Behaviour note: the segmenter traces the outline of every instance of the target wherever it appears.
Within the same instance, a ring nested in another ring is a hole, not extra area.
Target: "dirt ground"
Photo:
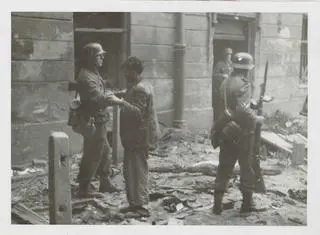
[[[150,201],[149,207],[152,215],[148,218],[139,218],[132,214],[123,215],[117,212],[120,207],[127,205],[121,164],[115,168],[117,173],[112,179],[121,189],[120,193],[105,194],[105,198],[99,201],[100,205],[89,203],[73,208],[73,224],[109,224],[128,225],[132,224],[175,225],[283,225],[303,226],[307,224],[307,206],[306,202],[307,188],[307,165],[296,167],[291,166],[289,161],[285,155],[268,153],[261,163],[262,169],[276,170],[280,172],[263,176],[268,192],[264,194],[255,194],[254,198],[257,206],[265,208],[264,212],[240,215],[239,210],[241,203],[241,195],[239,189],[239,175],[235,174],[231,180],[228,191],[225,195],[225,201],[226,208],[220,216],[212,214],[214,174],[218,161],[219,149],[213,150],[206,133],[193,135],[189,133],[177,133],[172,130],[167,136],[163,137],[158,150],[150,154],[149,163],[150,173],[149,177]],[[18,183],[13,183],[12,198],[20,196],[20,201],[40,215],[48,219],[48,191],[47,176],[35,178],[31,184],[25,180]],[[75,180],[81,155],[75,155],[72,159],[72,171],[71,176],[72,182],[73,200],[75,200],[74,194],[77,188]],[[98,188],[98,182],[94,181],[93,186]]]

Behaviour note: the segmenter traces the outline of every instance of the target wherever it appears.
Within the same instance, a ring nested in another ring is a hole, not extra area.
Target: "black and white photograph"
[[[261,227],[280,226],[308,227],[308,178],[308,74],[308,23],[310,15],[307,11],[295,12],[252,12],[234,11],[226,12],[211,10],[204,12],[195,11],[165,12],[109,11],[104,8],[100,11],[11,11],[11,167],[9,179],[11,183],[11,225],[163,225],[196,225],[257,226]]]

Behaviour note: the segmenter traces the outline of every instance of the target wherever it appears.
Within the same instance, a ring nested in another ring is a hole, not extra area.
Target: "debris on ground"
[[[263,142],[260,160],[262,170],[267,190],[267,194],[254,194],[254,201],[268,210],[240,217],[240,211],[242,196],[240,190],[240,169],[238,163],[236,165],[223,200],[223,213],[219,216],[212,214],[214,185],[219,159],[219,149],[213,149],[209,140],[208,132],[196,133],[191,133],[186,130],[179,130],[168,128],[162,131],[163,135],[157,148],[150,153],[149,164],[149,205],[150,217],[143,217],[136,213],[121,214],[118,210],[127,204],[124,182],[121,172],[121,164],[112,167],[112,180],[122,191],[118,193],[106,193],[102,199],[77,199],[78,186],[77,177],[82,154],[76,154],[71,158],[70,167],[70,177],[72,196],[72,224],[152,225],[262,225],[305,225],[307,212],[307,166],[305,161],[298,166],[292,166],[290,157],[281,148],[292,150],[291,146],[298,142],[307,146],[307,135],[303,132],[305,124],[278,112],[275,117],[270,117],[263,133],[273,133],[268,136],[276,136],[275,144]],[[43,160],[26,166],[12,166],[12,209],[16,205],[21,204],[48,221],[49,215],[48,186],[48,176],[47,167]],[[95,177],[90,187],[94,190],[98,190],[99,184],[98,177]],[[277,124],[272,126],[272,120]]]
[[[289,197],[295,200],[305,203],[307,203],[307,190],[305,189],[289,189],[288,192]]]

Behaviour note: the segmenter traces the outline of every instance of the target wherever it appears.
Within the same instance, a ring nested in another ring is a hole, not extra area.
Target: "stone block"
[[[131,28],[131,43],[134,44],[145,44],[166,45],[170,45],[174,44],[175,40],[174,35],[175,32],[174,29],[168,28],[161,28],[152,26],[152,27],[147,26],[133,25]]]
[[[185,22],[184,23],[185,29],[190,30],[206,31],[208,27],[208,18],[205,16],[207,15],[185,15],[184,18]]]
[[[65,41],[47,41],[43,40],[23,39],[17,38],[13,34],[12,43],[12,60],[66,60],[73,61],[73,42]]]
[[[278,13],[262,13],[261,16],[261,23],[273,24],[277,24],[277,19]]]
[[[185,62],[188,63],[206,63],[208,54],[208,51],[207,47],[200,47],[188,46],[187,48],[186,46]]]
[[[156,60],[158,59],[154,59],[151,61],[145,61],[144,64],[145,68],[144,66],[143,76],[145,77],[158,79],[156,78],[172,78],[173,74],[173,70],[174,70],[172,62],[163,62]]]
[[[82,142],[83,144],[82,136],[73,132],[71,127],[67,126],[66,122],[46,122],[48,123],[32,124],[11,124],[11,164],[26,164],[30,163],[34,159],[48,159],[48,140],[51,131],[61,131],[65,132],[69,136],[70,146],[70,153],[74,154],[82,152]]]
[[[131,55],[137,56],[139,58],[144,61],[151,61],[155,59],[159,61],[164,61],[168,62],[169,61],[173,61],[173,55],[174,51],[173,50],[173,46],[165,45],[137,45],[133,44],[131,47]]]
[[[131,14],[131,25],[135,25],[156,26],[169,28],[173,28],[175,27],[174,14],[170,13],[166,13],[156,12],[158,13],[152,12],[135,12]]]
[[[186,38],[186,44],[188,47],[191,46],[206,46],[208,42],[207,43],[208,37],[208,36],[207,32],[201,32],[190,30],[186,30],[185,36]]]
[[[212,101],[212,82],[211,78],[207,79],[185,79],[185,102],[184,107],[187,108],[194,108],[211,107]]]
[[[59,20],[45,19],[29,18],[14,16],[12,18],[12,34],[16,37],[23,39],[34,39],[47,40],[68,41],[73,41],[73,24],[71,21]]]
[[[67,83],[42,83],[38,84],[12,84],[12,107],[11,113],[13,123],[42,123],[53,120],[67,120],[68,116],[69,105],[74,95],[67,91]]]
[[[12,77],[11,78],[12,81],[33,81],[37,82],[44,81],[48,82],[57,81],[69,81],[74,79],[74,63],[71,61],[53,61],[44,60],[40,61],[12,61],[11,64]]]
[[[186,63],[185,68],[185,77],[188,78],[206,78],[210,77],[212,71],[209,71],[210,66],[206,63]]]

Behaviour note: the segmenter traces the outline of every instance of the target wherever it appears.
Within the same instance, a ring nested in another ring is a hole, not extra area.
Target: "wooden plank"
[[[53,41],[41,40],[25,39],[21,39],[14,37],[12,39],[12,60],[66,60],[73,61],[73,42],[65,41]]]
[[[24,205],[20,203],[18,203],[13,206],[11,211],[12,217],[14,217],[25,222],[25,223],[32,224],[49,224],[48,220],[42,217]]]
[[[15,16],[12,19],[12,34],[20,38],[29,39],[51,40],[66,41],[73,41],[73,23],[70,21],[66,21],[47,19],[43,19],[27,18]]]
[[[37,82],[44,81],[48,82],[49,81],[69,81],[73,80],[74,76],[74,65],[73,61],[49,61],[47,60],[43,61],[11,61],[11,81],[33,81]]]
[[[18,16],[34,18],[56,19],[67,20],[72,20],[73,16],[73,12],[12,12],[12,16]]]
[[[72,224],[71,189],[69,172],[70,170],[69,137],[63,132],[52,132],[49,138],[49,192],[49,206],[50,224]]]
[[[276,147],[281,150],[290,154],[292,154],[292,145],[283,139],[275,133],[271,132],[263,131],[261,134],[261,140]]]

